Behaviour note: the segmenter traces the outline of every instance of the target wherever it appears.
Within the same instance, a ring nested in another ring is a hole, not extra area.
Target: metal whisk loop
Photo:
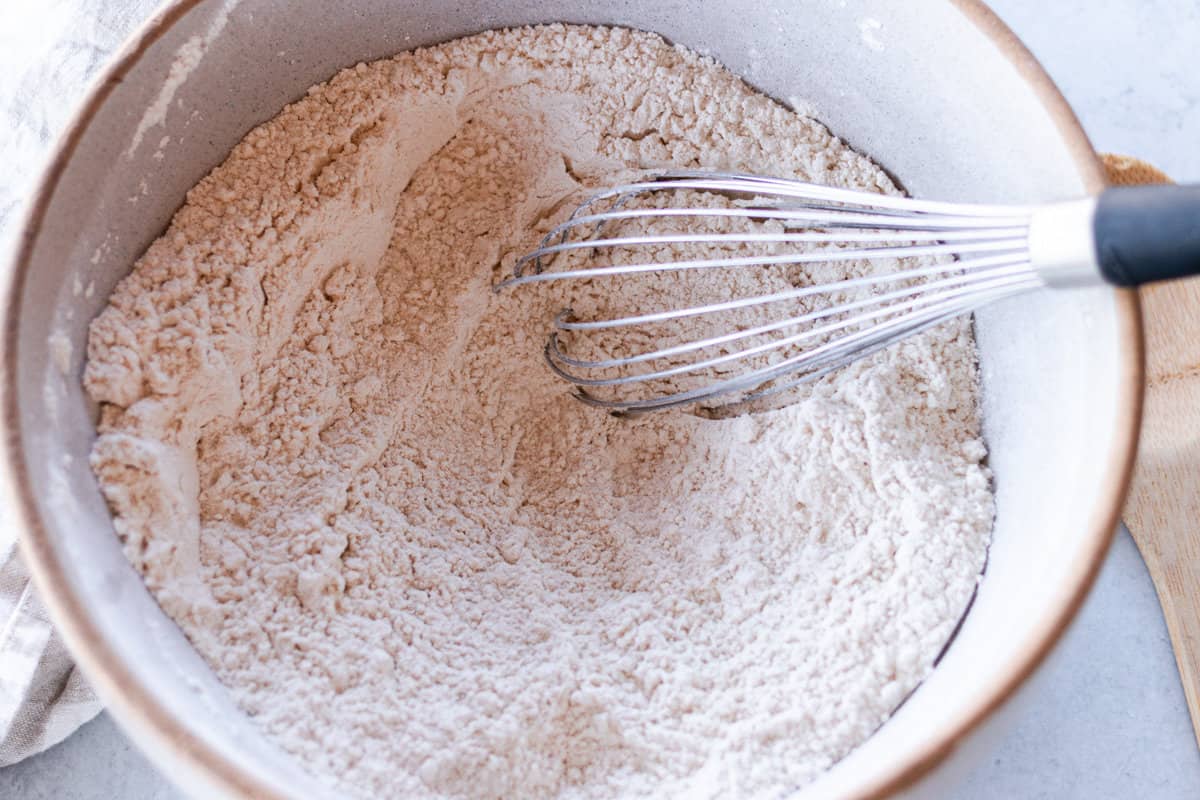
[[[973,299],[951,298],[924,309],[907,313],[896,319],[858,332],[786,359],[780,363],[748,372],[738,377],[714,382],[703,388],[642,399],[602,399],[580,388],[574,396],[589,405],[620,412],[639,412],[660,410],[689,405],[728,395],[742,394],[726,404],[747,403],[819,378],[905,338],[928,329],[977,307]],[[1011,284],[988,289],[982,296],[987,302],[1032,288],[1037,283]],[[571,376],[556,366],[549,351],[554,342],[553,336],[547,346],[546,358],[551,368],[557,375],[579,386]],[[801,373],[800,377],[784,385],[773,386],[763,391],[753,391],[783,376]]]
[[[917,308],[940,300],[963,296],[980,289],[1026,283],[1027,277],[1021,265],[1013,264],[989,272],[987,281],[963,274],[833,307],[824,308],[752,328],[616,359],[587,361],[570,358],[557,347],[558,337],[552,333],[550,356],[560,365],[586,369],[607,369],[667,358],[696,350],[706,349],[872,306],[882,306],[839,323],[806,330],[801,333],[698,363],[674,368],[668,372],[640,374],[621,378],[589,379],[560,373],[574,384],[591,386],[614,385],[639,380],[648,380],[703,368],[777,349],[882,316],[895,314],[907,308]],[[740,302],[771,302],[793,296],[802,289],[771,297],[748,298]],[[555,323],[560,330],[580,329],[593,323]],[[886,303],[912,298],[907,305]],[[681,317],[692,310],[676,312]]]
[[[512,274],[495,289],[555,281],[633,278],[640,275],[733,269],[783,269],[843,262],[880,263],[876,273],[745,297],[596,319],[579,319],[569,309],[558,316],[543,353],[553,373],[574,385],[581,401],[613,411],[640,412],[715,401],[738,403],[755,400],[817,378],[902,339],[995,300],[1043,285],[1028,259],[1031,208],[924,201],[733,173],[674,172],[596,193],[544,236],[537,248],[516,261]],[[571,355],[577,337],[611,335],[622,329],[641,329],[686,319],[721,320],[723,314],[767,312],[777,308],[780,316],[679,342],[668,342],[613,356],[600,345],[598,355]],[[707,245],[724,248],[755,244],[771,248],[771,252],[692,257],[673,261],[628,257],[613,263],[601,255],[647,247]],[[772,224],[740,232],[661,230],[666,224],[707,219],[722,225]],[[689,201],[695,192],[725,196],[730,204],[705,208]],[[633,199],[667,192],[671,200],[648,207],[631,207]],[[658,226],[653,232],[629,232],[629,226]],[[573,255],[576,262],[564,267],[557,262]],[[622,229],[608,237],[602,232],[613,225]],[[778,252],[789,245],[805,249]],[[626,394],[640,388],[645,395]]]

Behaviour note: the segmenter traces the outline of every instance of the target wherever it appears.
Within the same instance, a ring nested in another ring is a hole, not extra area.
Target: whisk
[[[615,412],[643,412],[696,404],[707,409],[747,403],[816,379],[879,350],[988,303],[1046,287],[1054,289],[1111,284],[1124,287],[1200,273],[1200,185],[1112,188],[1095,197],[1039,206],[961,204],[866,193],[775,178],[723,172],[667,172],[596,193],[547,234],[536,249],[516,261],[511,276],[497,284],[497,290],[540,282],[575,280],[631,280],[639,275],[737,269],[767,270],[836,262],[869,263],[873,268],[866,274],[678,308],[651,309],[599,319],[581,319],[569,308],[556,317],[543,353],[551,371],[572,385],[581,401]],[[782,309],[777,318],[666,344],[656,339],[652,328],[688,318],[718,320],[731,313],[768,307]],[[711,246],[725,251],[676,261],[638,258],[638,249]],[[619,338],[599,356],[581,356],[563,339],[603,335]],[[734,232],[698,233],[669,227],[705,217],[742,228]],[[728,250],[744,245],[768,250],[746,255]],[[704,196],[724,198],[724,206],[694,202]],[[652,201],[650,207],[632,207],[635,197]]]

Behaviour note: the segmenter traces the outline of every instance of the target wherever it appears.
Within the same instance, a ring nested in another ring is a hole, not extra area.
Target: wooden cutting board
[[[1140,293],[1146,342],[1146,391],[1141,439],[1133,480],[1123,515],[1149,570],[1163,610],[1196,735],[1200,743],[1200,278],[1141,288]],[[1105,155],[1104,161],[1111,182],[1120,185],[1169,182],[1167,175],[1133,158]]]

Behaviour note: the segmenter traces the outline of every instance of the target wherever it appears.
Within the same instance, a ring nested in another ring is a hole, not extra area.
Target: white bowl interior
[[[206,748],[265,786],[298,796],[318,793],[302,770],[258,736],[127,565],[87,464],[95,412],[79,388],[87,326],[118,279],[164,227],[187,190],[251,128],[339,68],[490,27],[548,21],[620,24],[651,30],[712,55],[776,98],[811,105],[832,130],[877,160],[917,196],[995,201],[1040,201],[1082,194],[1086,180],[1051,116],[1006,56],[955,3],[933,0],[901,4],[876,0],[829,2],[682,2],[632,3],[526,0],[498,5],[477,0],[454,4],[358,0],[337,3],[243,0],[226,17],[222,2],[205,2],[188,11],[137,61],[90,121],[65,169],[33,247],[17,333],[20,420],[26,468],[50,550],[66,577],[52,592],[73,599],[133,680],[190,738],[170,745],[144,715],[131,714],[127,682],[111,674],[94,676],[117,714],[173,774],[191,780],[179,749]],[[1079,562],[1096,554],[1095,509],[1106,507],[1104,479],[1121,436],[1122,357],[1119,314],[1113,292],[1098,290],[1013,300],[978,315],[988,437],[999,509],[989,565],[973,609],[934,675],[873,738],[800,796],[857,794],[909,764],[928,737],[957,722],[1006,677],[1060,613],[1078,583]],[[162,119],[142,116],[157,101],[175,51],[191,38],[200,43],[205,55],[164,104]],[[131,147],[140,122],[144,122],[140,146]]]

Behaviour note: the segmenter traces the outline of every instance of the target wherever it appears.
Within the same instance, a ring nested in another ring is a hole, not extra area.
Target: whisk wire
[[[974,252],[1019,252],[1024,246],[1024,239],[1018,236],[1010,238],[964,243],[959,242],[866,248],[831,249],[774,255],[685,260],[673,262],[650,262],[631,264],[612,264],[552,272],[538,272],[509,279],[501,285],[508,286],[526,283],[590,278],[645,273],[754,266],[791,265],[848,261],[909,258],[960,253],[965,249]],[[632,246],[652,243],[629,236],[630,241],[613,244],[611,240],[591,244],[598,247]],[[546,255],[563,251],[553,247],[544,248]]]
[[[598,192],[542,237],[538,247],[515,261],[511,276],[495,285],[497,290],[525,284],[731,269],[786,269],[821,264],[860,262],[872,264],[873,273],[745,297],[600,319],[580,319],[569,309],[558,315],[543,354],[553,373],[576,386],[576,396],[586,403],[613,411],[642,412],[725,399],[737,403],[757,400],[815,379],[904,338],[988,303],[1043,285],[1029,260],[1030,207],[971,205],[871,194],[780,179],[730,173],[676,171]],[[692,318],[710,319],[789,303],[801,305],[781,318],[613,357],[603,341],[593,343],[594,357],[572,356],[574,338]],[[767,252],[667,260],[628,258],[628,263],[600,258],[603,253],[698,245],[726,248],[756,245]],[[713,232],[670,230],[672,222],[713,220]],[[711,207],[687,202],[697,193],[725,196],[727,204]],[[629,207],[634,198],[665,192],[668,200],[649,207]],[[625,396],[618,390],[645,386],[650,396]],[[559,261],[575,254],[592,260],[584,266]],[[645,233],[624,230],[631,225],[651,226]],[[727,375],[735,364],[744,364],[742,373]],[[905,259],[926,260],[917,266],[905,265]],[[614,235],[603,235],[609,226],[621,227]],[[800,250],[779,252],[785,246],[799,246]]]
[[[582,389],[575,396],[587,404],[611,410],[630,412],[664,410],[758,388],[784,375],[801,372],[801,376],[787,385],[748,394],[734,400],[735,404],[749,403],[775,393],[819,378],[856,360],[886,347],[898,340],[928,329],[976,307],[975,298],[961,299],[948,301],[922,311],[910,312],[900,317],[793,356],[778,363],[750,371],[734,378],[719,380],[700,388],[643,399],[602,399]],[[983,295],[989,301],[1013,294],[1031,286],[1014,283]],[[571,376],[555,366],[547,353],[547,360],[553,371],[565,380],[571,381]]]
[[[912,305],[916,306],[981,289],[1027,279],[1023,264],[1016,263],[988,272],[989,281],[984,282],[961,275],[829,307],[739,331],[619,358],[602,360],[581,360],[570,357],[559,348],[557,334],[551,337],[551,356],[560,364],[582,369],[615,369],[714,347],[864,308],[916,295]],[[749,350],[726,354],[718,358],[675,369],[667,373],[657,373],[634,376],[627,380],[651,379],[698,369],[780,348],[845,327],[841,326],[811,329],[800,334],[772,341]],[[886,307],[871,314],[854,318],[849,321],[853,324],[878,316],[897,313],[902,309],[896,306]],[[605,385],[627,381],[592,381],[587,385]],[[945,289],[949,291],[930,294],[932,289]]]
[[[606,378],[587,378],[560,368],[554,369],[559,376],[578,386],[613,386],[661,379],[708,369],[733,361],[745,359],[795,345],[810,339],[818,339],[842,330],[856,328],[870,321],[900,313],[905,308],[912,310],[965,296],[970,293],[1024,284],[1022,277],[1001,277],[990,283],[977,283],[969,287],[956,286],[944,292],[920,295],[907,306],[884,306],[851,317],[737,351],[656,371]],[[629,358],[590,362],[571,359],[558,348],[558,336],[552,335],[547,355],[557,368],[563,365],[587,369],[600,369],[624,367],[635,363],[665,358],[669,355],[664,349]],[[875,298],[821,310],[770,325],[772,330],[801,324],[877,304]],[[701,348],[704,341],[680,347],[679,354]],[[917,292],[892,292],[892,296],[909,296]],[[737,334],[738,338],[751,335],[751,330]]]
[[[1016,205],[965,204],[950,202],[925,200],[805,183],[796,180],[733,172],[686,170],[662,172],[650,179],[617,186],[595,193],[578,208],[583,210],[610,198],[654,192],[685,190],[787,199],[792,204],[836,203],[847,206],[869,207],[873,209],[897,211],[905,215],[918,214],[942,214],[988,218],[999,218],[1012,215],[1023,216],[1032,211],[1032,207]]]
[[[908,281],[948,272],[965,272],[973,274],[978,270],[1024,265],[1025,261],[1016,254],[1005,254],[957,262],[948,262],[930,266],[843,280],[819,285],[798,287],[790,290],[671,310],[609,319],[580,321],[571,319],[567,311],[555,318],[555,327],[559,330],[598,330],[654,323],[694,316],[731,311],[758,305],[828,294],[839,293],[884,283]]]

